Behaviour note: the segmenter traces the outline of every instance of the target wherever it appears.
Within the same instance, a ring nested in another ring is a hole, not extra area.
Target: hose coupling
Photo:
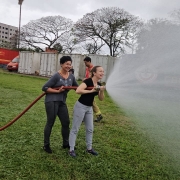
[[[97,91],[100,91],[100,85],[97,85],[93,88]]]

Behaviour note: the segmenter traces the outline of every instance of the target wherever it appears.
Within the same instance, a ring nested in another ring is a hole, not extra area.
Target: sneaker
[[[101,115],[97,115],[97,120],[96,118],[95,122],[98,122],[102,120],[103,118],[104,117],[100,114]]]
[[[52,152],[52,151],[49,145],[45,145],[44,147],[43,145],[43,150],[46,151],[46,152],[51,154]]]
[[[72,157],[76,157],[76,154],[74,150],[70,151],[69,150],[69,155]]]
[[[89,150],[87,150],[87,152],[93,155],[97,156],[99,154],[93,149]]]

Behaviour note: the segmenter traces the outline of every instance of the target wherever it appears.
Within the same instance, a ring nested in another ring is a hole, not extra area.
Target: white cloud
[[[62,1],[56,0],[24,0],[22,7],[22,19],[21,17],[22,23],[20,24],[25,25],[31,20],[42,18],[40,17],[59,15],[64,17],[69,18],[74,21],[74,22],[83,17],[87,13],[89,13],[103,7],[117,7],[121,8],[134,15],[136,15],[144,19],[149,19],[153,18],[158,17],[164,18],[168,16],[168,13],[172,11],[178,7],[180,7],[180,1],[178,0],[168,1],[170,0],[136,0],[132,1],[122,0],[92,0],[88,1],[80,0],[60,0]],[[18,0],[0,0],[0,22],[11,25],[18,26],[19,22],[19,9]]]

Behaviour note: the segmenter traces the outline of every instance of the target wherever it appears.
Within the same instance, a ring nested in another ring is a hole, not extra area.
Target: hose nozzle
[[[100,89],[100,85],[97,85],[93,88],[97,91],[101,90]]]
[[[102,86],[99,85],[97,85],[93,88],[97,91],[100,91],[100,87]],[[105,86],[104,85],[104,87],[105,87]]]

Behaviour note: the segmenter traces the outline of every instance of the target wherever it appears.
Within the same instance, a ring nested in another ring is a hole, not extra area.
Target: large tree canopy
[[[106,44],[101,40],[100,42],[98,38],[92,38],[88,40],[88,38],[82,45],[83,49],[84,49],[90,54],[97,54],[101,52],[101,48]]]
[[[180,24],[180,9],[175,9],[177,10],[172,11],[170,15],[170,16],[172,19],[176,24]]]
[[[31,47],[35,49],[39,49],[43,52],[45,47],[51,48],[55,47],[57,46],[55,45],[60,43],[60,47],[61,45],[63,49],[63,47],[65,42],[65,38],[67,34],[68,33],[72,30],[73,24],[73,22],[69,19],[59,16],[50,16],[46,17],[43,17],[43,18],[31,21],[26,25],[21,28],[21,45],[27,47]]]
[[[103,8],[87,14],[75,24],[75,34],[80,40],[85,41],[88,39],[97,39],[101,40],[109,47],[109,51],[111,56],[116,56],[122,53],[124,53],[126,47],[131,47],[134,38],[138,28],[140,27],[142,23],[139,18],[132,15],[122,9],[114,7],[110,7],[106,8]]]
[[[146,53],[150,53],[151,56],[159,54],[159,56],[162,52],[165,53],[169,53],[173,51],[177,51],[180,44],[179,42],[180,36],[180,26],[176,24],[175,24],[171,21],[164,19],[152,19],[148,21],[141,30],[138,37],[137,38],[138,48],[138,52]]]

